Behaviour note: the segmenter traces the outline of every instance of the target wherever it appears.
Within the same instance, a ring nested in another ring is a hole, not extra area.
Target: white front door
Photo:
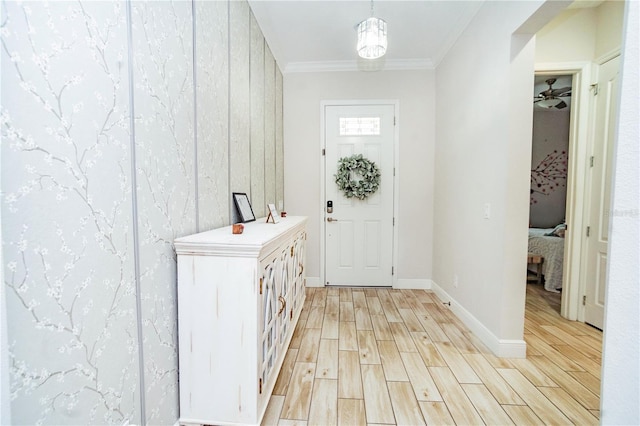
[[[392,286],[394,175],[395,106],[391,105],[357,105],[343,106],[327,105],[324,110],[325,124],[325,197],[324,202],[325,236],[325,281],[327,285],[362,286]],[[381,172],[380,185],[377,191],[363,200],[345,197],[335,182],[339,159],[360,153],[366,159],[375,163]],[[332,202],[332,213],[328,213],[327,203]]]
[[[584,298],[585,312],[585,322],[602,329],[603,327],[607,256],[608,250],[609,213],[611,205],[611,185],[612,163],[617,112],[619,56],[603,64],[599,67],[595,117],[595,123],[592,160],[590,192],[589,216],[588,220],[586,293]]]

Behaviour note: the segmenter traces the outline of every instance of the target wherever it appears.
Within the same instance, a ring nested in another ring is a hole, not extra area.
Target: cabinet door
[[[277,311],[278,307],[278,272],[279,257],[270,257],[261,263],[262,278],[261,311],[261,316],[260,321],[261,325],[260,352],[260,377],[262,380],[262,385],[266,386],[271,377],[273,369],[276,364],[279,350],[278,319]]]
[[[296,237],[293,243],[293,255],[291,260],[292,264],[291,269],[291,278],[293,290],[292,301],[292,311],[294,314],[304,301],[304,290],[305,292],[304,283],[304,270],[305,248],[306,236],[305,232],[300,232]]]
[[[290,299],[291,291],[291,284],[292,284],[290,271],[291,265],[291,246],[287,246],[280,254],[279,265],[280,270],[279,279],[278,312],[278,324],[280,344],[283,345],[287,339],[287,333],[289,332],[291,317],[290,319],[289,310],[292,304]],[[281,349],[286,352],[286,347]]]

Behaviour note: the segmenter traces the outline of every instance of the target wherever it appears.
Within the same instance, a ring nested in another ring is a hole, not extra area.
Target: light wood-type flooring
[[[494,356],[451,312],[431,291],[354,288],[308,288],[305,304],[263,421],[263,425],[363,425],[367,424],[502,425],[567,424],[586,425],[598,423],[602,332],[587,325],[562,319],[559,314],[559,296],[544,291],[540,285],[528,284],[525,320],[525,339],[528,347],[526,359],[501,359]]]

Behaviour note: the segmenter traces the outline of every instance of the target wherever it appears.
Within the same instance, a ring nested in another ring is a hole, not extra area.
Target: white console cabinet
[[[232,234],[231,226],[176,239],[175,246],[178,257],[178,304],[180,424],[260,424],[265,411],[304,302],[306,217],[279,218],[279,224],[265,223],[263,219],[246,224],[243,234]]]

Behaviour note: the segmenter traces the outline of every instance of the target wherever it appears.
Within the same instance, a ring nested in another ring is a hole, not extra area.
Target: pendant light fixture
[[[366,59],[374,59],[382,57],[386,53],[387,43],[387,26],[385,21],[379,18],[374,17],[373,6],[373,0],[371,0],[371,17],[359,23],[357,27],[357,51],[359,56]]]

